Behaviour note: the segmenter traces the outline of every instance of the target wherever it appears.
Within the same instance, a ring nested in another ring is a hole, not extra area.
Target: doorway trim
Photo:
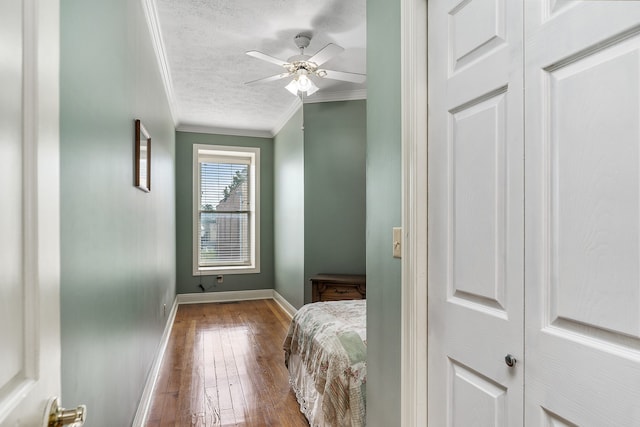
[[[401,426],[426,425],[427,415],[427,176],[427,0],[401,0],[401,116],[402,138],[402,218],[403,234],[401,320]]]

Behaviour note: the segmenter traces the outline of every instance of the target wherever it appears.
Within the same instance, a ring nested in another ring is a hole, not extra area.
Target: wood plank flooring
[[[167,349],[162,365],[147,422],[146,427],[185,426],[209,427],[214,426],[308,426],[306,419],[300,411],[295,396],[289,386],[282,345],[289,323],[289,318],[274,300],[242,301],[241,302],[179,305]]]

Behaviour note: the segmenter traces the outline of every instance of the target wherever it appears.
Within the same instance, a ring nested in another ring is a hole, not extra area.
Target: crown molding
[[[300,98],[296,98],[291,104],[288,110],[282,115],[280,119],[271,131],[272,136],[277,135],[288,122],[297,112],[301,108],[303,104],[313,103],[330,102],[357,100],[361,100],[366,99],[367,95],[366,89],[362,89],[358,90],[354,90],[333,92],[324,92],[321,90],[316,93],[310,98],[302,98],[305,100],[301,102]]]
[[[193,132],[239,136],[262,137],[272,138],[277,135],[304,103],[332,102],[354,100],[362,100],[367,98],[367,89],[331,92],[319,91],[309,98],[304,98],[303,102],[297,97],[271,130],[257,130],[228,128],[204,125],[178,124],[178,109],[176,101],[164,42],[160,28],[157,9],[155,0],[141,0],[151,39],[166,95],[171,116],[177,131]]]
[[[176,131],[183,132],[188,132],[208,134],[213,134],[233,136],[255,137],[264,138],[273,138],[273,134],[269,130],[251,129],[245,129],[231,128],[185,123],[176,125]]]
[[[174,125],[177,125],[178,116],[171,76],[163,40],[161,32],[155,0],[141,0],[145,16],[149,30],[153,47],[154,49],[167,99],[170,112]]]
[[[367,98],[367,90],[365,89],[343,91],[329,92],[323,92],[321,88],[319,91],[314,94],[310,97],[304,97],[304,103],[336,102],[337,101],[362,100]]]
[[[289,107],[281,117],[271,131],[271,136],[274,137],[279,133],[288,122],[297,112],[301,108],[303,104],[299,98],[295,98],[295,100],[291,103]]]

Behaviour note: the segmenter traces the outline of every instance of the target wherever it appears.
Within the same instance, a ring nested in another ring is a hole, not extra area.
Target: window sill
[[[242,266],[234,267],[228,266],[223,267],[216,267],[196,268],[193,272],[193,276],[223,275],[244,274],[256,274],[260,273],[260,267]]]

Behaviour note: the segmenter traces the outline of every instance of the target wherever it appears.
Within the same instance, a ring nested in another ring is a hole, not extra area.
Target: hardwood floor
[[[228,303],[191,304],[179,306],[162,366],[146,426],[150,427],[179,426],[309,426],[300,410],[294,394],[290,390],[282,345],[289,323],[289,318],[273,299]]]

